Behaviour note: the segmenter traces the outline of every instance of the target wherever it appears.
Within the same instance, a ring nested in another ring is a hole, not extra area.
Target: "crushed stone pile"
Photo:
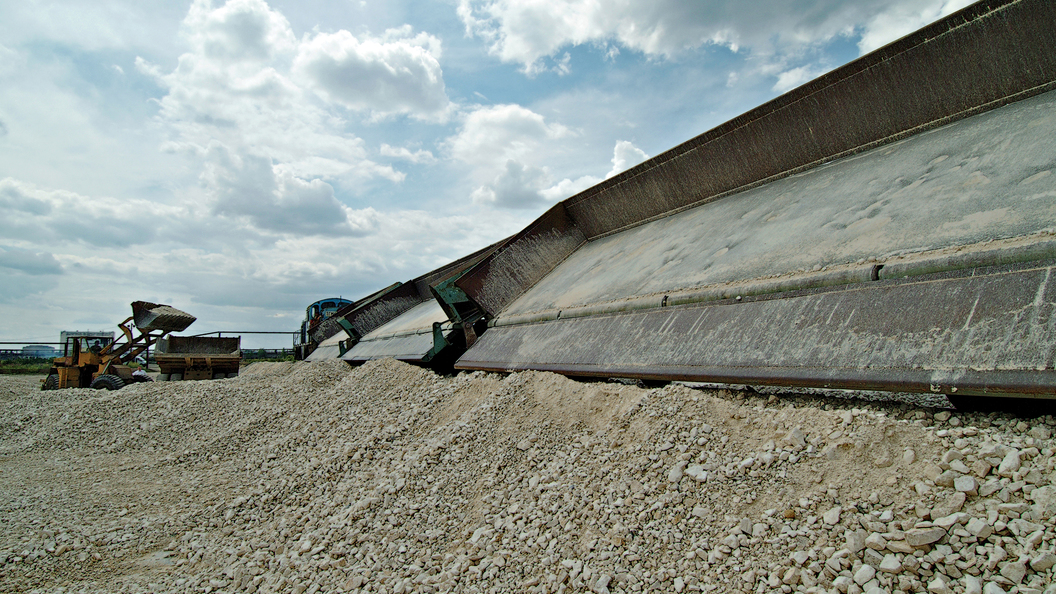
[[[1052,416],[1025,420],[1005,414],[965,414],[908,405],[693,389],[680,385],[649,389],[618,383],[580,383],[549,373],[438,375],[387,359],[351,369],[342,362],[256,364],[233,379],[136,384],[114,392],[81,389],[41,392],[27,379],[0,376],[0,591],[63,592],[409,593],[414,592],[723,592],[1056,594],[1056,480]]]

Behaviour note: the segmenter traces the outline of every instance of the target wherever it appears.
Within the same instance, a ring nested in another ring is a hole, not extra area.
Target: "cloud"
[[[615,44],[651,56],[672,56],[687,49],[709,44],[724,46],[736,51],[743,39],[761,26],[766,27],[767,12],[742,3],[726,2],[701,2],[697,0],[659,0],[647,3],[630,3],[611,0],[570,0],[555,2],[548,0],[460,0],[458,11],[468,34],[479,36],[489,43],[489,50],[504,61],[522,64],[527,71],[539,70],[541,58],[554,56],[564,47],[600,43],[609,59],[619,54]],[[811,22],[801,14],[798,25],[824,29],[824,24]],[[770,33],[786,35],[781,29],[775,28]],[[776,8],[781,12],[794,12],[780,7],[781,2]]]
[[[464,116],[463,124],[456,134],[444,141],[443,146],[452,158],[468,165],[470,169],[470,178],[478,185],[470,196],[475,203],[510,208],[534,208],[542,205],[546,199],[540,193],[549,186],[550,173],[545,163],[550,160],[553,148],[563,139],[571,137],[575,134],[563,125],[547,122],[543,116],[519,105],[506,104],[475,109]]]
[[[561,124],[548,124],[543,116],[519,105],[506,104],[476,109],[467,115],[458,133],[444,142],[454,158],[481,168],[487,168],[493,171],[505,168],[508,161],[536,160],[540,148],[545,142],[570,136],[572,132]]]
[[[208,58],[226,63],[237,63],[249,61],[263,62],[292,49],[295,39],[288,21],[281,13],[274,11],[262,0],[230,0],[220,8],[213,8],[211,0],[195,0],[191,6],[184,22],[186,35],[198,52]]]
[[[293,64],[293,71],[305,80],[308,86],[328,100],[354,110],[364,110],[380,115],[406,114],[417,118],[441,120],[445,118],[451,106],[447,96],[439,62],[441,44],[439,38],[423,33],[413,36],[409,27],[387,31],[381,39],[364,35],[362,40],[343,30],[335,33],[318,33],[301,44]]]
[[[249,219],[259,229],[281,233],[312,235],[336,235],[359,236],[370,234],[377,226],[375,210],[369,208],[361,211],[354,211],[346,207],[335,198],[333,187],[319,179],[308,181],[299,178],[280,167],[274,167],[268,158],[250,155],[234,155],[221,145],[213,145],[206,154],[206,171],[201,175],[209,193],[214,197],[213,210],[215,214]]]
[[[570,150],[577,133],[560,124],[547,122],[543,116],[519,105],[506,105],[479,108],[465,115],[462,127],[442,144],[451,157],[470,166],[470,176],[477,184],[471,195],[473,203],[511,209],[539,208],[573,195],[601,182],[604,178],[588,175],[557,180],[550,167],[555,163],[555,156]],[[605,177],[610,177],[648,158],[647,154],[628,141],[619,140],[615,143],[611,169]]]
[[[547,122],[543,116],[519,105],[500,105],[477,109],[467,115],[458,133],[445,141],[444,146],[453,158],[471,166],[471,176],[478,184],[471,194],[473,203],[513,209],[539,208],[568,197],[601,182],[603,178],[587,175],[573,179],[567,178],[556,181],[550,166],[555,162],[554,156],[569,150],[568,144],[578,135],[561,124]],[[629,142],[620,140],[614,147],[612,166],[606,177],[610,177],[648,158],[647,154]]]
[[[523,209],[541,207],[547,203],[540,193],[549,183],[549,176],[545,170],[537,167],[526,167],[522,164],[511,159],[507,161],[505,168],[489,185],[477,188],[472,194],[472,198],[475,203],[492,204],[499,207]]]
[[[791,69],[778,74],[778,81],[772,86],[773,90],[779,93],[783,93],[810,81],[827,71],[829,69],[808,65]]]
[[[432,164],[436,162],[436,158],[432,152],[422,149],[417,150],[412,153],[410,149],[403,147],[394,147],[382,142],[379,151],[380,155],[408,161],[412,163]]]
[[[369,111],[369,116],[404,114],[423,119],[442,119],[449,108],[439,64],[440,41],[426,33],[413,34],[409,28],[394,29],[377,38],[364,34],[358,39],[346,31],[311,34],[298,41],[285,17],[261,0],[231,0],[217,8],[208,0],[196,0],[183,23],[183,34],[191,46],[171,72],[138,57],[136,71],[154,79],[166,92],[160,99],[157,120],[168,134],[162,150],[184,155],[202,169],[200,178],[209,213],[238,219],[266,234],[370,234],[376,225],[371,209],[355,210],[347,207],[334,187],[357,187],[376,179],[400,183],[406,174],[370,158],[362,140],[349,131],[348,108]],[[428,152],[408,153],[388,154],[416,164],[434,158]]]
[[[52,254],[47,252],[29,250],[0,245],[0,268],[18,271],[28,275],[36,276],[49,275],[58,275],[63,273],[62,267]]]
[[[922,3],[895,3],[890,8],[872,16],[864,26],[864,30],[858,45],[861,54],[866,54],[914,31],[927,24],[972,4],[975,0],[945,0]]]
[[[606,59],[615,59],[622,47],[654,59],[676,59],[687,52],[710,46],[756,55],[765,64],[776,63],[784,65],[783,72],[803,64],[790,63],[810,57],[812,47],[843,37],[862,34],[861,49],[863,54],[971,2],[967,0],[777,0],[750,2],[731,0],[656,0],[652,2],[626,2],[619,0],[460,0],[457,11],[468,34],[486,41],[490,53],[505,62],[518,64],[530,75],[545,70],[569,72],[566,47],[591,46],[601,49]]]
[[[9,240],[20,240],[53,245],[75,243],[97,247],[124,247],[148,243],[155,238],[154,226],[143,222],[170,212],[169,208],[143,200],[120,200],[112,198],[91,198],[63,190],[49,190],[11,178],[0,179],[0,206],[5,214],[0,220],[0,235]]]
[[[43,294],[55,288],[59,283],[60,277],[65,273],[57,259],[50,253],[42,251],[24,249],[7,246],[0,246],[0,303],[10,303],[24,298]]]
[[[540,191],[540,195],[549,202],[555,202],[572,196],[602,182],[603,178],[587,175],[574,180],[566,178]],[[614,146],[612,162],[612,167],[603,179],[610,178],[648,159],[649,155],[628,141],[618,140]]]
[[[614,154],[612,160],[613,167],[606,176],[606,179],[610,178],[627,169],[644,161],[649,158],[649,155],[628,141],[618,140],[614,148]]]

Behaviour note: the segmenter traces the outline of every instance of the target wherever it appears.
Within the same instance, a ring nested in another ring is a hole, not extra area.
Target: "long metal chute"
[[[1056,396],[1056,238],[1056,186],[1052,158],[1056,148],[1056,4],[1040,0],[980,2],[824,76],[555,206],[512,240],[454,282],[486,314],[490,327],[457,363],[458,369],[545,369],[569,374],[940,392],[948,394]]]

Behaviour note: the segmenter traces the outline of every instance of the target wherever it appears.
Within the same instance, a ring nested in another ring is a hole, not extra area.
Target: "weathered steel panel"
[[[499,318],[571,308],[726,283],[801,274],[816,268],[834,268],[864,262],[882,265],[898,255],[1028,237],[1056,228],[1056,155],[1056,91],[1052,91],[933,130],[586,243],[558,264],[551,272],[500,313]]]
[[[404,334],[411,332],[431,331],[434,323],[448,323],[449,321],[439,303],[434,300],[430,300],[419,304],[390,321],[364,336],[361,340],[377,340],[389,336]]]
[[[1021,270],[974,272],[969,276],[943,278],[937,275],[899,281],[879,281],[793,294],[644,310],[491,328],[459,361],[456,368],[504,371],[524,369],[554,370],[570,374],[860,389],[942,392],[946,394],[1056,396],[1056,268],[1049,266]]]
[[[362,341],[358,343],[341,358],[351,363],[361,363],[369,360],[392,357],[399,360],[416,363],[422,363],[426,356],[434,347],[434,341],[432,331],[422,333],[411,333],[398,336],[390,336],[380,340]],[[445,334],[450,334],[452,329],[448,328]]]
[[[329,338],[344,331],[339,321],[352,312],[378,299],[401,286],[402,283],[397,282],[393,284],[341,308],[330,317],[325,319],[316,326],[311,332],[312,340],[320,344]]]
[[[553,207],[523,231],[508,240],[491,254],[456,280],[455,284],[490,315],[495,315],[552,269],[554,265],[584,243],[585,237],[569,218],[562,203]]]
[[[322,343],[305,358],[306,361],[321,361],[339,358],[341,354],[340,350],[341,348],[340,343],[348,338],[344,331],[339,334],[331,337]]]
[[[341,358],[350,362],[360,362],[378,358],[391,357],[407,361],[421,362],[434,347],[433,326],[438,323],[443,325],[445,335],[452,333],[452,326],[446,314],[437,301],[427,301],[416,306],[364,336],[347,352]]]

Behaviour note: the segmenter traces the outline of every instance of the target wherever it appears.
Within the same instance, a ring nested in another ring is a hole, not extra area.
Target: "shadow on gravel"
[[[1048,415],[1056,415],[1056,399],[1048,398],[1015,398],[972,396],[947,396],[952,405],[960,412],[977,412],[984,413],[1001,412],[1024,418],[1035,418]]]

